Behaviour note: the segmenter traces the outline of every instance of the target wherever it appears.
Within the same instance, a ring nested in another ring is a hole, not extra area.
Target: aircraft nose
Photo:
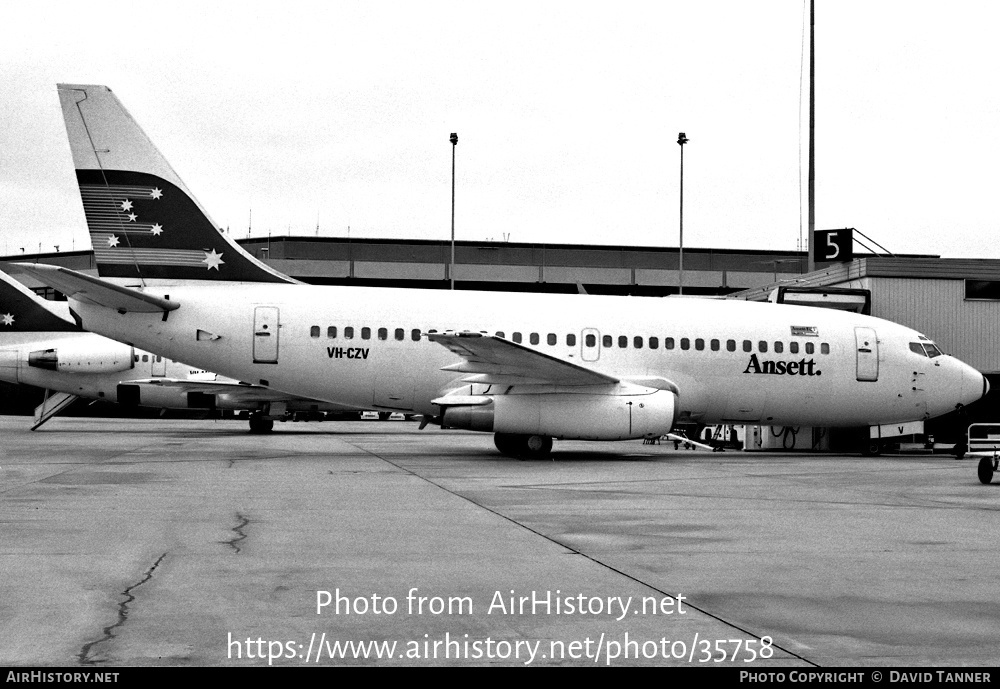
[[[989,382],[983,374],[970,366],[965,365],[963,369],[963,387],[962,391],[965,404],[968,404],[984,397],[988,394],[990,387]]]

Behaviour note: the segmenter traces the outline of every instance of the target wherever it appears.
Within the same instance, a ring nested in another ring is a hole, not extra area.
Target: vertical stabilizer
[[[261,263],[223,235],[149,138],[107,86],[59,84],[58,91],[99,276],[169,282],[196,280],[247,282],[296,282]]]

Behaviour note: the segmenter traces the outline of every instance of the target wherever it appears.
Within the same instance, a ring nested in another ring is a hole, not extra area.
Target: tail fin
[[[107,278],[137,278],[161,281],[216,280],[242,282],[297,282],[261,263],[222,234],[155,146],[107,86],[59,84],[58,90],[99,276]]]
[[[29,290],[6,273],[0,270],[0,337],[5,333],[16,332],[20,333],[31,332],[83,332],[77,325],[58,316],[49,309],[45,301]]]

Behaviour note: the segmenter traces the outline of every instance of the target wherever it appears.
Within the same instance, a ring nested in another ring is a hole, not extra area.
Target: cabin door
[[[279,308],[270,306],[259,306],[255,308],[254,321],[253,357],[254,363],[278,363],[279,330]]]
[[[855,327],[857,355],[857,381],[877,381],[879,371],[877,335],[874,329],[865,327]]]

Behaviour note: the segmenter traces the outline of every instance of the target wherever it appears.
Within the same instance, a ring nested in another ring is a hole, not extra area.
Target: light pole
[[[683,294],[683,212],[683,157],[684,145],[689,141],[684,132],[679,132],[677,143],[680,145],[680,210],[679,255],[679,295]]]
[[[454,291],[455,281],[454,273],[455,269],[455,151],[457,147],[458,139],[457,133],[450,133],[450,141],[453,145],[452,168],[452,196],[451,219],[451,256],[449,272],[450,282],[450,289]]]

